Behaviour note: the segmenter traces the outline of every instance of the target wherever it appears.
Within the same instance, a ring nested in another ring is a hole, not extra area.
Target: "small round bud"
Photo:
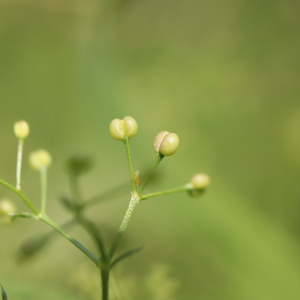
[[[193,187],[193,189],[197,190],[201,190],[207,188],[210,184],[210,180],[209,176],[205,174],[200,173],[195,175],[194,175],[192,179],[191,178],[191,183]]]
[[[14,204],[9,200],[7,199],[3,199],[1,200],[0,201],[0,223],[3,224],[7,225],[11,223],[13,221],[13,217],[10,215],[8,214],[13,213],[17,212],[16,211],[16,208]]]
[[[122,141],[124,139],[125,135],[125,133],[122,120],[118,119],[114,119],[110,124],[109,129],[109,131],[112,137],[117,140],[120,141]]]
[[[28,123],[25,121],[22,120],[17,122],[14,125],[14,132],[17,138],[22,139],[26,138],[28,136],[30,131]]]
[[[32,169],[36,171],[38,171],[42,168],[46,168],[51,164],[52,160],[52,158],[49,152],[45,150],[41,149],[31,153],[29,157],[29,163]]]
[[[161,132],[155,137],[153,145],[154,151],[158,153],[159,151],[160,146],[164,138],[169,132],[167,131],[163,131]]]
[[[129,116],[127,116],[122,119],[124,120],[122,120],[125,133],[126,136],[130,138],[136,135],[136,134],[138,130],[138,125],[135,119]]]
[[[174,133],[161,132],[156,138],[154,142],[154,150],[158,148],[159,153],[160,153],[164,156],[170,156],[174,154],[177,150],[179,145],[179,137]],[[158,147],[159,144],[159,149]],[[161,143],[160,141],[161,139]]]

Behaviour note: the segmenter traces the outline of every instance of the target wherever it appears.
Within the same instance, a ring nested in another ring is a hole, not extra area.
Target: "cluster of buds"
[[[135,136],[138,130],[138,126],[136,120],[130,116],[126,116],[128,117],[124,117],[121,121],[120,119],[115,119],[110,123],[109,130],[110,133],[113,138],[119,141],[122,141],[126,137],[130,138]]]
[[[170,156],[174,154],[177,150],[179,146],[179,136],[175,133],[171,133],[167,131],[163,131],[158,133],[154,140],[153,144],[153,148],[156,153],[162,157],[166,156]],[[114,119],[110,124],[109,129],[111,136],[115,139],[121,141],[126,137],[133,137],[137,132],[138,126],[136,121],[134,118],[127,116],[122,120],[118,119]],[[197,196],[203,193],[210,184],[210,179],[208,175],[200,173],[192,177],[191,181],[187,185],[188,191],[191,196]]]

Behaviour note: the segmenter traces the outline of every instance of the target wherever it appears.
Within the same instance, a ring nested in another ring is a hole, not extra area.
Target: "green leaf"
[[[3,284],[0,284],[2,291],[2,300],[8,300],[7,294],[6,293],[2,285]]]
[[[27,241],[26,241],[23,243],[21,245],[18,252],[18,259],[22,261],[26,259],[27,259],[35,254],[39,251],[47,244],[48,240],[48,236],[43,236]]]
[[[106,252],[103,239],[100,231],[93,222],[90,221],[82,217],[81,216],[78,220],[80,223],[86,230],[94,239],[97,245],[102,257],[105,258],[106,256]]]
[[[68,210],[73,212],[76,211],[76,206],[71,202],[69,198],[65,197],[61,197],[59,200],[64,207]]]
[[[111,268],[119,262],[124,259],[138,252],[142,249],[143,246],[139,246],[141,247],[135,248],[124,253],[115,259],[111,264]]]

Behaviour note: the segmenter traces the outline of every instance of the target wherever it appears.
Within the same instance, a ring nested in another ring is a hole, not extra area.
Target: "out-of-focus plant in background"
[[[144,242],[143,255],[136,256],[114,270],[112,284],[114,299],[275,299],[299,299],[300,207],[300,138],[299,4],[294,1],[276,2],[260,1],[113,1],[4,1],[0,2],[0,137],[1,141],[0,176],[10,182],[15,180],[14,165],[17,145],[10,128],[16,120],[25,119],[31,124],[31,139],[26,142],[24,157],[28,157],[29,149],[45,148],[51,152],[55,163],[49,171],[48,210],[60,222],[70,215],[59,209],[58,199],[69,192],[63,165],[66,157],[77,152],[91,153],[96,163],[95,168],[83,177],[82,188],[86,199],[115,187],[115,183],[127,182],[127,160],[117,159],[119,148],[111,144],[107,126],[113,118],[131,115],[144,124],[144,133],[130,146],[137,165],[147,167],[152,155],[152,139],[161,128],[178,133],[182,143],[171,163],[166,161],[149,189],[156,190],[179,185],[200,169],[211,175],[214,183],[205,198],[197,200],[171,195],[162,201],[156,199],[140,207],[129,228],[123,246]],[[72,246],[59,238],[41,253],[27,262],[17,261],[15,251],[31,231],[35,234],[47,232],[48,228],[43,223],[38,230],[34,221],[17,222],[10,227],[0,228],[1,242],[0,253],[1,259],[0,278],[6,290],[14,291],[10,299],[93,299],[99,297],[98,272],[88,271],[93,268]],[[100,209],[87,211],[90,216],[107,228],[107,239],[112,238],[126,209],[128,196],[126,192],[112,201],[104,202]],[[22,183],[31,199],[39,200],[38,174],[34,180],[25,160],[22,172]],[[90,239],[79,229],[74,229],[71,234],[89,245]],[[9,198],[16,202],[18,198],[0,186],[1,198]],[[73,264],[70,255],[78,262]]]

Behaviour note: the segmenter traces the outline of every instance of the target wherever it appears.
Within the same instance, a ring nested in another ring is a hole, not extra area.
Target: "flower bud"
[[[30,131],[28,123],[25,121],[22,120],[17,122],[14,125],[14,132],[17,138],[22,139],[26,138],[28,136]]]
[[[51,164],[52,160],[52,158],[49,152],[45,150],[41,149],[31,153],[29,157],[29,163],[32,169],[36,171],[38,171],[42,168],[46,168]]]
[[[136,135],[136,134],[138,130],[138,125],[135,119],[129,116],[127,116],[122,119],[124,120],[122,120],[125,133],[126,136],[130,138]]]
[[[208,175],[200,173],[199,173],[195,175],[194,175],[191,180],[191,183],[193,187],[193,189],[197,190],[201,190],[207,188],[210,184],[210,179]]]
[[[155,152],[159,152],[159,149],[162,142],[164,138],[169,132],[167,131],[163,131],[161,132],[156,136],[154,140],[153,147]]]
[[[122,120],[118,119],[114,119],[110,124],[109,129],[109,131],[112,137],[117,140],[120,141],[122,141],[124,139],[125,135],[125,133]]]
[[[168,156],[172,155],[177,151],[179,144],[179,137],[174,133],[170,133],[166,131],[163,131],[158,134],[155,139],[153,145],[155,152],[159,152],[160,153],[164,156]]]
[[[15,206],[10,200],[6,199],[2,199],[1,201],[0,199],[0,223],[3,224],[7,225],[11,223],[13,221],[13,217],[8,214],[13,213],[17,212],[16,211],[16,207]]]
[[[110,124],[109,129],[109,131],[112,137],[117,140],[122,141],[125,137],[126,136],[130,138],[136,135],[138,128],[138,127],[137,123],[135,119],[129,116],[123,118],[123,120],[118,119],[114,119]]]

